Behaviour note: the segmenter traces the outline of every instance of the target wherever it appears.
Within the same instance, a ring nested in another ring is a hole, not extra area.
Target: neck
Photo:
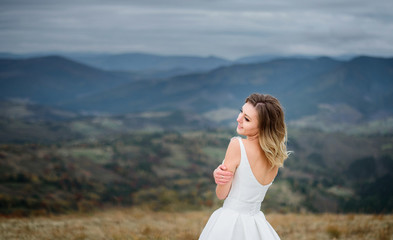
[[[259,135],[257,134],[255,135],[253,135],[247,136],[247,140],[249,140],[251,142],[258,142],[259,144]]]

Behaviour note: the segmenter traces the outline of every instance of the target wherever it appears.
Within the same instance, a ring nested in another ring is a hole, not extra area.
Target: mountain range
[[[207,71],[222,66],[231,64],[235,62],[223,58],[212,56],[205,57],[181,55],[162,55],[143,53],[124,53],[120,54],[90,53],[77,53],[63,52],[61,53],[40,53],[22,54],[0,53],[0,58],[9,59],[25,59],[29,58],[51,56],[53,55],[62,56],[71,60],[97,68],[110,71],[133,72],[171,72],[175,71],[180,72],[184,72]],[[253,57],[253,58],[238,59],[245,62],[251,62],[258,61],[261,59]]]
[[[212,56],[207,57],[185,56],[165,56],[141,53],[129,53],[125,54],[120,54],[110,55],[106,54],[96,55],[65,55],[73,60],[105,70],[124,71],[165,71],[177,69],[187,71],[204,71],[213,69],[217,67],[230,64],[230,61],[225,59]]]
[[[74,111],[97,112],[116,114],[151,111],[183,110],[212,116],[218,112],[226,113],[220,116],[223,120],[231,119],[246,97],[253,92],[258,92],[271,94],[279,98],[283,105],[288,119],[295,120],[317,115],[324,115],[328,118],[333,116],[335,121],[356,122],[385,118],[393,115],[393,58],[357,57],[348,61],[341,61],[323,57],[313,59],[297,58],[283,58],[260,63],[238,64],[219,67],[211,70],[165,78],[132,78],[133,75],[99,69],[58,56],[51,56],[27,59],[0,59],[0,94],[3,99],[16,98]]]

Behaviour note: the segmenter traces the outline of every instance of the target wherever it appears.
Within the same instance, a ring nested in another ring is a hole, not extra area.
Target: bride
[[[272,96],[255,93],[246,98],[245,103],[240,110],[237,120],[237,133],[246,137],[245,139],[238,137],[232,138],[227,149],[224,161],[214,172],[214,177],[217,184],[216,195],[221,200],[225,199],[223,206],[215,211],[209,219],[200,236],[199,240],[236,240],[281,239],[266,219],[260,208],[267,191],[272,184],[280,168],[289,154],[286,149],[286,141],[287,133],[283,110],[278,100]]]

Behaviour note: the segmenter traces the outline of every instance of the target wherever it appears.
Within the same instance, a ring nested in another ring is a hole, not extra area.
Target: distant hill
[[[225,59],[212,56],[207,57],[187,56],[168,56],[151,54],[141,53],[127,53],[123,54],[65,54],[65,56],[73,60],[98,68],[106,70],[119,71],[165,71],[172,70],[193,71],[204,71],[213,69],[221,66],[230,64],[231,62]]]
[[[270,54],[272,55],[258,55],[248,56],[236,59],[235,62],[235,63],[240,64],[257,63],[265,62],[274,60],[275,59],[282,58],[282,56],[276,55]]]
[[[278,59],[287,58],[295,58],[310,59],[314,59],[319,57],[323,57],[324,56],[307,55],[303,55],[299,54],[295,55],[288,55],[282,56],[284,55],[267,54],[263,54],[265,55],[253,55],[240,58],[234,60],[235,65],[236,64],[240,64],[259,63],[266,62]],[[349,54],[345,54],[347,55],[340,55],[332,57],[333,59],[341,61],[348,61],[352,59],[357,57],[357,55]]]
[[[28,99],[35,102],[51,105],[84,96],[111,88],[130,81],[130,79],[110,72],[107,72],[74,62],[59,56],[44,57],[24,59],[0,59],[0,94],[1,98],[17,98]]]
[[[136,112],[185,110],[204,114],[211,117],[218,111],[224,111],[228,116],[220,116],[220,119],[233,119],[235,112],[249,94],[253,92],[269,93],[279,98],[285,108],[287,119],[291,120],[318,121],[320,117],[337,122],[357,123],[366,120],[376,120],[393,115],[393,58],[358,57],[348,61],[340,61],[325,57],[313,59],[285,58],[262,63],[232,65],[218,68],[202,73],[197,73],[161,79],[145,79],[141,81],[134,81],[132,74],[123,74],[100,70],[59,57],[44,57],[22,60],[0,60],[0,93],[2,98],[20,98],[27,99],[40,103],[64,108],[76,111],[101,112],[120,114]]]
[[[299,59],[285,59],[259,64],[253,64],[235,65],[216,69],[206,73],[185,75],[168,79],[164,81],[147,81],[128,84],[104,93],[78,100],[65,106],[76,110],[79,108],[86,110],[94,110],[104,111],[111,105],[111,112],[116,112],[133,111],[187,109],[199,112],[204,112],[223,107],[231,108],[240,106],[248,94],[252,92],[265,92],[282,95],[283,91],[292,91],[291,85],[297,85],[302,78],[311,75],[311,76],[335,67],[341,63],[330,59],[307,60]]]
[[[362,119],[366,118],[370,120],[382,118],[393,115],[393,58],[383,59],[385,58],[362,57],[358,57],[350,61],[342,63],[332,70],[305,80],[294,88],[297,92],[293,92],[287,96],[293,100],[297,99],[305,104],[310,105],[318,106],[318,111],[330,112],[332,114],[338,115],[342,113],[341,117]],[[303,93],[300,96],[299,92]],[[335,119],[340,120],[340,117]],[[345,113],[351,113],[350,115]]]
[[[63,110],[48,106],[17,100],[10,101],[0,101],[0,145],[6,143],[24,143],[28,142],[45,143],[59,142],[73,139],[96,138],[103,138],[119,134],[132,133],[139,130],[154,131],[167,131],[174,130],[179,131],[217,128],[217,123],[208,120],[202,116],[194,113],[178,111],[156,112],[147,112],[130,114],[118,115],[91,114],[87,115]]]
[[[38,53],[15,54],[15,53],[0,52],[0,58],[7,59],[22,59],[35,58],[55,55],[56,56],[62,56],[68,59],[99,69],[120,72],[130,72],[137,76],[144,77],[164,78],[187,73],[208,71],[218,67],[233,64],[234,62],[223,58],[212,56],[205,57],[181,55],[162,55],[142,53],[126,53],[120,54],[98,53],[68,52]]]
[[[343,120],[360,121],[367,119],[390,116],[393,114],[393,59],[359,57],[347,62],[338,61],[329,58],[307,59],[281,59],[264,63],[235,65],[219,68],[206,73],[185,75],[171,78],[166,80],[135,82],[101,93],[78,100],[62,106],[76,110],[82,109],[87,110],[110,111],[114,113],[142,111],[157,111],[162,110],[185,109],[204,113],[214,110],[225,108],[235,109],[241,105],[247,95],[253,92],[268,93],[278,97],[286,108],[286,112],[289,119],[297,119],[328,111],[330,115],[341,111],[344,115],[340,116]],[[345,119],[348,112],[354,114]]]
[[[314,59],[322,56],[303,55],[286,55],[286,56],[274,54],[265,54],[263,55],[254,55],[242,57],[235,60],[234,59],[234,63],[239,64],[240,64],[261,63],[271,61],[278,59],[289,58],[293,58],[310,59]]]
[[[77,113],[61,110],[53,107],[34,104],[30,102],[21,100],[14,100],[10,101],[0,101],[0,118],[6,118],[12,120],[21,120],[31,122],[38,122],[42,121],[46,122],[53,121],[66,121],[74,118],[79,117]]]

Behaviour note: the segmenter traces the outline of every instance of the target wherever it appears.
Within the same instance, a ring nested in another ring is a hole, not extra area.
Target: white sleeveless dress
[[[222,207],[216,210],[211,216],[201,234],[198,240],[273,240],[280,239],[278,235],[266,219],[264,215],[260,210],[261,204],[271,183],[267,185],[261,185],[257,180],[252,172],[241,137],[237,137],[240,144],[241,152],[241,160],[233,179],[231,189]]]

